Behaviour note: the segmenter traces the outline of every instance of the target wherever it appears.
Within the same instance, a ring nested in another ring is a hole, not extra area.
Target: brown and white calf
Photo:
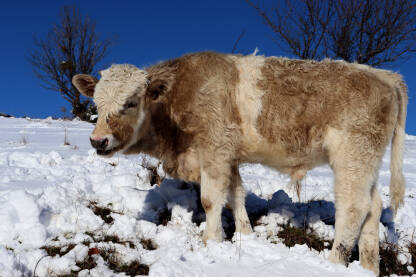
[[[402,172],[404,133],[407,104],[407,91],[401,76],[392,72],[340,61],[325,60],[320,62],[308,60],[295,60],[273,57],[228,55],[209,52],[190,54],[143,69],[128,65],[114,65],[102,72],[100,81],[88,75],[76,75],[72,82],[82,94],[93,98],[98,108],[98,121],[90,139],[98,154],[109,156],[118,151],[127,154],[146,153],[162,160],[165,171],[172,176],[201,184],[201,197],[207,221],[202,240],[222,240],[221,211],[226,202],[232,208],[237,232],[248,233],[252,231],[245,207],[245,193],[238,170],[239,164],[248,162],[265,164],[291,176],[298,180],[309,170],[318,165],[329,163],[335,175],[336,233],[330,257],[330,261],[346,264],[356,240],[358,239],[361,265],[378,273],[378,259],[379,223],[382,203],[376,187],[379,166],[387,145],[392,141],[391,160],[391,204],[395,213],[404,198],[404,178]]]

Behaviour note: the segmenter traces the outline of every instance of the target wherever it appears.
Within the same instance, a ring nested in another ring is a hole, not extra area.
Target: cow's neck
[[[152,113],[148,128],[145,128],[148,130],[136,144],[131,149],[130,153],[144,153],[154,157],[162,161],[163,162],[164,170],[169,174],[175,177],[178,166],[178,156],[182,153],[186,152],[192,139],[191,135],[185,133],[179,129],[177,125],[162,109],[158,109],[156,112]]]

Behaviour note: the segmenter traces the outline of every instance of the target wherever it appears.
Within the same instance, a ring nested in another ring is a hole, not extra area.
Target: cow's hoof
[[[378,275],[379,277],[379,265],[377,264],[378,265],[373,264],[369,264],[361,263],[360,261],[360,263],[362,267],[375,273],[377,277]]]
[[[345,258],[345,255],[342,255],[342,253],[340,253],[340,251],[332,249],[328,258],[329,261],[336,264],[342,264],[346,266],[347,264],[347,262]]]
[[[208,240],[216,241],[218,242],[222,242],[223,240],[223,236],[222,232],[218,232],[212,233],[214,232],[208,232],[204,231],[202,238],[203,243],[206,245]]]
[[[369,254],[367,251],[362,251],[362,252],[359,259],[360,259],[360,263],[362,267],[369,270],[374,272],[377,275],[375,276],[379,276],[379,255],[378,253],[376,254],[372,251],[371,250]]]
[[[250,222],[246,222],[242,224],[239,225],[241,226],[236,226],[236,232],[240,232],[241,234],[245,234],[245,235],[253,233],[253,230],[251,226]]]

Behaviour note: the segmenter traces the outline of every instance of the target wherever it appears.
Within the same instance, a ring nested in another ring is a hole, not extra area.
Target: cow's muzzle
[[[97,154],[102,155],[107,155],[111,153],[112,151],[112,149],[107,149],[109,142],[108,138],[90,138],[91,145],[97,150]]]

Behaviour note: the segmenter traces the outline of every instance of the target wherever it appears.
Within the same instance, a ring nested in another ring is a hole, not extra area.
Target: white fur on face
[[[113,65],[109,68],[100,72],[102,77],[95,87],[94,100],[97,106],[99,116],[96,128],[92,135],[97,134],[102,138],[107,138],[109,142],[107,148],[109,150],[117,147],[120,143],[113,135],[111,130],[105,121],[112,115],[117,115],[125,108],[124,106],[129,99],[134,96],[138,96],[140,98],[144,96],[148,83],[147,72],[132,65],[124,64],[119,65]],[[122,148],[126,149],[132,145],[137,139],[138,134],[145,117],[144,106],[144,101],[139,101],[139,115],[133,126],[131,126],[134,130],[131,140]]]
[[[126,103],[127,99],[134,95],[142,96],[144,93],[148,85],[147,72],[129,64],[121,64],[119,65],[113,65],[109,68],[100,72],[102,77],[96,86],[94,96],[94,101],[98,109],[99,116],[107,117],[110,115],[116,114],[123,109],[123,105]]]

